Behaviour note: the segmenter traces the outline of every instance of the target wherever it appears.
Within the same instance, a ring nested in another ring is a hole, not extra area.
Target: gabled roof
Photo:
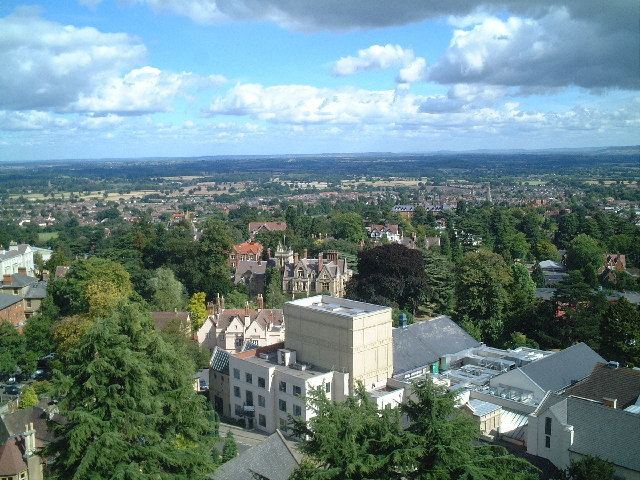
[[[582,455],[597,456],[620,466],[636,471],[640,471],[640,415],[607,407],[595,402],[575,397],[568,397],[566,402],[567,416],[566,424],[573,426],[574,436],[574,441],[569,450]]]
[[[19,295],[10,294],[6,294],[0,293],[0,310],[7,308],[13,305],[22,301],[23,297]]]
[[[0,476],[14,476],[26,470],[27,466],[23,459],[19,441],[13,437],[7,440],[4,444],[0,445]]]
[[[631,405],[635,404],[640,396],[640,370],[636,370],[631,368],[612,368],[604,364],[597,364],[590,375],[582,380],[566,389],[563,393],[569,395],[588,399],[600,402],[605,398],[617,399],[617,408],[624,409]]]
[[[597,363],[606,363],[604,359],[588,346],[584,343],[578,343],[561,351],[520,367],[520,370],[524,373],[544,391],[558,391],[565,388],[589,375]]]
[[[255,478],[266,480],[287,480],[301,462],[302,458],[293,443],[286,440],[280,431],[276,429],[276,432],[269,436],[264,442],[245,451],[235,458],[223,464],[217,469],[212,478],[216,480],[249,480]]]
[[[243,242],[233,246],[234,251],[239,254],[260,254],[263,248],[262,244],[258,242]]]
[[[46,281],[40,281],[28,286],[26,291],[23,295],[24,298],[29,300],[36,299],[44,299],[46,296],[47,287],[48,285]]]
[[[20,288],[38,283],[39,282],[38,278],[30,276],[20,273],[15,273],[11,275],[11,284],[4,284],[4,280],[0,286],[0,287],[5,288]]]
[[[393,328],[393,359],[394,375],[402,374],[425,367],[439,360],[442,355],[456,353],[481,344],[459,326],[448,316],[443,315],[430,320],[420,321],[405,327]]]
[[[273,221],[261,222],[250,222],[248,226],[249,232],[255,232],[263,229],[269,231],[283,231],[287,229],[287,223],[284,221]]]

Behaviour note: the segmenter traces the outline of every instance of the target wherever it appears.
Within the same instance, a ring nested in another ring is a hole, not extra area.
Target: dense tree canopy
[[[66,421],[56,425],[54,430],[58,438],[47,447],[46,452],[51,455],[51,479],[80,480],[96,478],[147,479],[206,479],[213,469],[211,452],[215,426],[205,400],[194,392],[189,364],[162,340],[146,312],[137,304],[123,303],[108,316],[95,323],[70,351],[57,383],[60,411]]]

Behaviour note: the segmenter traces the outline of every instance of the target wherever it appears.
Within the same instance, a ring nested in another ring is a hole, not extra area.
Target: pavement
[[[220,422],[219,427],[220,442],[219,440],[220,448],[223,444],[228,431],[232,432],[238,447],[239,454],[240,453],[248,449],[265,441],[268,435],[262,433],[254,430],[246,430],[237,426],[222,422]]]

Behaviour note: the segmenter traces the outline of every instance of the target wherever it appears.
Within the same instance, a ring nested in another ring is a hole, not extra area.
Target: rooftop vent
[[[291,363],[291,368],[302,371],[304,371],[307,369],[307,365],[306,364],[298,363],[293,363],[292,365]]]
[[[259,353],[259,358],[266,360],[270,359],[269,358],[269,355],[266,353]]]

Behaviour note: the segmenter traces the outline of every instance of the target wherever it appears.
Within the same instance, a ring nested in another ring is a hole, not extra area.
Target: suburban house
[[[234,245],[230,254],[229,255],[229,264],[232,268],[236,269],[240,261],[245,260],[251,260],[258,261],[262,256],[263,246],[259,242],[247,241]]]
[[[265,284],[266,270],[268,266],[275,266],[275,261],[267,260],[257,259],[259,260],[240,260],[237,264],[234,275],[234,284],[241,284],[245,286],[248,294],[252,297],[256,296],[260,293],[264,292]]]
[[[257,234],[265,232],[286,231],[287,227],[287,223],[284,221],[272,221],[262,222],[256,221],[258,222],[250,222],[248,225],[248,229],[250,238],[254,238]]]
[[[619,272],[626,270],[626,256],[623,254],[613,253],[609,253],[604,255],[604,266],[600,269],[600,273],[606,269],[608,269]]]
[[[367,232],[368,231],[370,238],[375,241],[379,241],[385,238],[388,242],[395,243],[399,243],[402,237],[397,224],[386,224],[382,225],[372,224],[366,227]]]
[[[54,440],[47,423],[52,417],[52,412],[38,406],[34,406],[4,415],[0,419],[0,480],[43,480],[43,462],[41,457],[37,455],[39,449]]]
[[[345,293],[345,286],[354,273],[348,266],[346,259],[340,258],[337,251],[329,251],[325,258],[323,253],[319,254],[317,259],[306,258],[299,258],[298,254],[294,254],[293,262],[284,266],[282,283],[283,291],[290,295],[304,295],[327,294],[334,297],[343,297]]]
[[[213,476],[213,480],[247,480],[251,479],[270,480],[287,480],[302,461],[302,456],[294,443],[284,437],[281,431],[277,429],[274,433],[269,436],[265,441],[241,453],[237,457],[226,462],[217,469]]]
[[[22,297],[18,295],[0,293],[0,321],[7,321],[21,331],[26,322],[26,318],[24,308],[24,303]]]
[[[554,286],[569,276],[567,272],[563,264],[550,260],[545,260],[538,263],[537,267],[543,275],[544,281],[545,286]]]
[[[548,459],[559,469],[565,469],[574,460],[587,455],[597,456],[612,463],[621,478],[636,480],[640,478],[640,370],[619,367],[615,362],[596,365],[590,375],[558,393],[549,393],[534,412],[529,415],[529,425],[527,433],[527,452]]]
[[[405,218],[410,219],[414,216],[415,212],[415,206],[411,205],[397,205],[392,208],[391,212],[396,213],[401,216]]]
[[[197,332],[197,339],[199,344],[213,351],[215,347],[231,352],[241,351],[247,342],[260,347],[284,341],[285,325],[283,311],[279,309],[263,309],[263,298],[260,294],[257,299],[258,303],[257,310],[247,307],[240,309],[224,309],[224,297],[219,297],[215,305],[211,305],[211,313]]]
[[[47,282],[31,276],[26,275],[26,267],[20,267],[19,272],[12,274],[4,274],[0,286],[0,293],[10,294],[19,296],[23,301],[23,307],[26,319],[28,318],[39,310],[42,300],[46,297]]]

